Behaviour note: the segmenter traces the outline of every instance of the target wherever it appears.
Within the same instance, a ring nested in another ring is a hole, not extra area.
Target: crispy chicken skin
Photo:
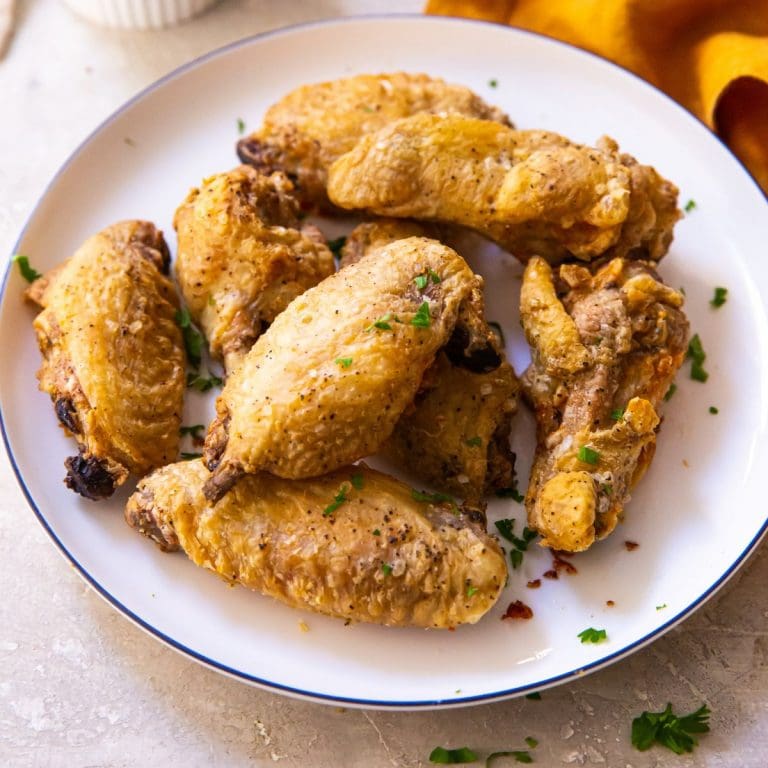
[[[529,524],[542,535],[541,545],[569,552],[585,551],[595,540],[606,537],[615,527],[631,490],[647,469],[653,457],[659,423],[658,408],[686,354],[689,325],[682,308],[683,295],[663,284],[650,263],[615,259],[591,273],[584,265],[564,265],[555,271],[541,258],[532,258],[526,267],[521,294],[521,320],[534,360],[522,378],[523,389],[535,410],[537,421],[537,448],[526,500]]]
[[[341,208],[361,210],[378,215],[431,220],[464,225],[479,231],[524,261],[537,254],[554,263],[573,258],[587,261],[610,256],[626,256],[661,259],[671,242],[673,226],[678,217],[676,188],[651,169],[618,152],[615,142],[604,138],[595,149],[576,144],[557,134],[541,131],[519,131],[492,121],[459,115],[419,114],[392,122],[376,132],[366,134],[353,149],[334,162],[328,173],[328,196]]]
[[[504,360],[493,333],[485,322],[482,292],[474,290],[471,299],[463,304],[459,314],[466,328],[474,326],[473,337],[484,340],[480,347],[491,351],[476,357],[478,364],[471,371],[466,364],[455,366],[446,354],[441,353],[425,374],[413,404],[404,411],[384,449],[385,453],[398,464],[417,473],[426,482],[454,493],[462,498],[476,500],[488,492],[513,485],[514,476],[514,458],[509,445],[512,418],[517,409],[518,381],[511,366]],[[341,267],[345,266],[397,239],[425,233],[435,228],[406,220],[382,219],[361,224],[351,232],[342,251]]]
[[[206,334],[212,356],[223,361],[228,373],[237,366],[261,333],[294,298],[335,271],[333,257],[321,232],[311,224],[300,225],[298,203],[292,193],[292,185],[282,173],[263,175],[248,166],[240,166],[226,173],[217,174],[204,180],[200,188],[192,190],[176,212],[174,223],[178,236],[176,272],[180,288],[193,318]]]
[[[127,503],[125,514],[128,524],[152,539],[165,551],[183,550],[191,560],[226,579],[296,607],[344,619],[396,626],[447,628],[478,621],[495,603],[507,579],[504,555],[471,510],[446,503],[421,502],[413,499],[410,486],[362,465],[346,467],[317,479],[288,481],[264,473],[246,476],[215,505],[211,505],[202,491],[209,472],[200,460],[165,466],[142,481]]]
[[[93,500],[109,497],[131,472],[139,476],[176,459],[183,402],[185,358],[181,333],[174,319],[179,303],[172,283],[160,270],[167,270],[169,253],[161,232],[148,222],[124,220],[89,238],[69,260],[33,283],[27,296],[44,308],[33,323],[44,362],[38,373],[40,388],[51,396],[59,422],[77,440],[79,455],[66,459],[66,486]]]
[[[258,340],[238,369],[229,377],[217,404],[217,417],[208,431],[204,457],[213,474],[205,489],[207,498],[217,500],[242,474],[263,470],[288,479],[319,476],[376,451],[391,433],[400,415],[414,398],[426,369],[454,332],[461,304],[482,284],[458,254],[433,240],[409,237],[386,246],[323,281],[293,301]],[[416,285],[417,275],[438,274],[440,282],[427,281],[422,289]]]
[[[362,75],[299,87],[268,109],[261,129],[238,142],[237,151],[241,161],[269,172],[282,170],[296,183],[299,195],[306,204],[328,207],[326,192],[327,170],[336,159],[353,148],[361,137],[379,129],[396,119],[422,112],[446,114],[462,114],[510,124],[507,116],[495,107],[488,105],[469,89],[421,74],[394,73],[375,75]]]

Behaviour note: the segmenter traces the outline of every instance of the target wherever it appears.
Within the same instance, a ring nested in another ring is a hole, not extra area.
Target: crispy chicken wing
[[[461,305],[481,283],[460,256],[445,246],[425,238],[408,238],[388,245],[330,277],[292,302],[255,344],[240,367],[231,376],[217,402],[217,417],[209,429],[205,451],[206,462],[214,474],[204,490],[209,499],[219,498],[243,473],[264,470],[285,478],[312,477],[326,473],[376,451],[392,431],[399,416],[413,400],[424,373],[454,332]],[[439,280],[420,283],[418,276],[435,274]]]
[[[536,254],[554,263],[573,257],[587,261],[606,256],[627,256],[660,259],[672,240],[672,228],[679,215],[676,205],[677,189],[651,169],[618,152],[617,144],[606,138],[595,148],[575,144],[557,134],[540,131],[517,131],[498,123],[466,116],[419,114],[390,123],[376,132],[366,134],[353,149],[334,162],[328,173],[328,193],[332,202],[343,208],[364,210],[372,214],[449,222],[471,227],[498,243],[523,261]]]
[[[493,333],[485,321],[482,293],[478,291],[459,309],[464,328],[475,326],[472,335],[484,342],[479,346],[488,351],[476,357],[476,366],[454,365],[446,354],[440,354],[425,374],[413,404],[404,411],[384,449],[388,456],[402,466],[414,471],[427,482],[455,493],[463,498],[479,499],[484,493],[513,485],[514,459],[509,443],[512,417],[517,409],[518,381],[511,366],[504,360]],[[342,268],[396,239],[426,233],[431,227],[404,220],[383,219],[358,225],[350,234],[342,252]]]
[[[148,222],[126,221],[113,225],[87,240],[70,259],[34,283],[27,295],[44,309],[33,321],[43,359],[39,374],[40,389],[50,394],[60,423],[76,438],[80,454],[66,460],[66,486],[90,499],[106,498],[132,473],[140,476],[176,458],[185,382],[184,377],[185,360],[181,333],[174,319],[179,303],[172,283],[160,270],[167,271],[169,253],[161,232]]]
[[[464,114],[509,124],[508,118],[498,109],[487,104],[466,87],[448,84],[441,80],[421,74],[394,73],[375,75],[362,75],[299,87],[270,108],[260,129],[238,143],[237,151],[241,161],[267,171],[282,170],[296,183],[301,200],[311,204],[327,206],[326,185],[327,170],[336,159],[353,148],[361,137],[379,129],[395,119],[422,112],[446,114]]]
[[[298,203],[292,194],[292,185],[283,174],[262,175],[248,166],[241,166],[231,171],[206,178],[200,189],[193,189],[176,212],[174,223],[178,236],[176,272],[181,290],[193,318],[206,334],[213,357],[223,360],[227,373],[236,367],[262,332],[293,299],[335,271],[333,257],[320,231],[311,224],[299,225]]]
[[[554,273],[544,259],[532,258],[526,267],[521,294],[521,318],[534,360],[522,378],[523,387],[537,414],[538,443],[526,500],[529,524],[542,535],[542,545],[570,552],[582,551],[614,530],[631,490],[648,468],[653,456],[659,423],[658,408],[686,354],[689,324],[682,309],[683,295],[663,284],[650,263],[615,259],[592,273],[582,265],[563,265]]]
[[[295,607],[350,620],[397,626],[448,628],[478,621],[495,603],[506,581],[506,567],[503,553],[471,510],[449,504],[414,500],[410,486],[363,466],[350,466],[313,480],[285,480],[263,473],[245,477],[213,507],[202,492],[208,473],[201,461],[189,461],[168,465],[143,480],[128,502],[125,513],[127,522],[167,551],[183,549],[193,562],[217,573],[230,583],[237,583]]]

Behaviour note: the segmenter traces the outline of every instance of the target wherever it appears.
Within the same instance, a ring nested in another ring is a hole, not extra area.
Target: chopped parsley
[[[410,323],[411,325],[424,328],[430,327],[431,323],[429,304],[426,300],[420,306],[415,315],[411,318]]]
[[[524,739],[527,745],[531,748],[536,748],[538,745],[538,740],[532,737],[529,736]]]
[[[377,528],[372,531],[372,534],[375,536],[380,536],[381,534],[381,533],[380,529]]]
[[[16,263],[23,278],[30,284],[43,275],[31,267],[27,256],[19,254],[14,254],[11,260]]]
[[[430,754],[429,759],[431,763],[438,764],[463,764],[475,762],[478,759],[475,753],[467,747],[463,747],[455,749],[448,749],[438,746]]]
[[[413,280],[419,290],[423,290],[427,285],[428,279],[427,275],[419,275]]]
[[[533,763],[533,758],[527,750],[514,750],[510,751],[502,751],[491,753],[486,759],[486,768],[489,768],[495,759],[501,757],[513,757],[517,763],[529,764]]]
[[[526,694],[525,698],[531,700],[537,700],[537,701],[542,699],[541,694],[538,692],[534,692],[532,693]]]
[[[244,134],[246,126],[245,121],[241,118],[237,118],[237,128],[238,132],[240,135]]]
[[[334,360],[334,363],[340,366],[345,369],[350,367],[352,365],[353,359],[352,357],[339,357]]]
[[[192,325],[191,316],[188,309],[185,307],[176,311],[175,318],[176,322],[182,330],[183,338],[188,359],[191,365],[197,369],[200,365],[202,357],[203,337]]]
[[[710,305],[714,308],[718,308],[727,302],[727,298],[728,290],[723,287],[715,287],[713,298],[709,301]]]
[[[708,410],[709,410],[709,413],[715,415],[719,413],[719,409],[718,408],[714,406],[710,406]]]
[[[193,460],[199,458],[201,458],[203,454],[198,452],[181,452],[180,455],[182,460]]]
[[[351,480],[352,486],[357,490],[362,490],[364,483],[364,479],[362,473],[356,473],[352,475]]]
[[[468,584],[466,590],[466,596],[469,598],[473,597],[479,590],[480,589],[470,584]]]
[[[472,447],[478,447],[482,445],[482,440],[480,436],[475,436],[464,441],[466,445]]]
[[[495,495],[500,498],[513,498],[516,502],[521,503],[525,500],[525,496],[519,492],[519,490],[515,487],[508,487],[499,489],[495,490]]]
[[[623,419],[624,413],[624,409],[614,409],[611,413],[611,419],[618,422]]]
[[[591,627],[584,630],[576,636],[580,639],[582,644],[589,643],[596,644],[601,642],[607,640],[607,634],[605,629],[596,629]]]
[[[494,78],[495,79],[490,79],[488,82],[489,87],[494,88],[498,87],[498,80]]]
[[[665,603],[663,604],[655,606],[657,611],[665,609],[667,606],[667,604]]]
[[[522,563],[523,559],[523,554],[527,549],[530,542],[536,538],[537,533],[526,526],[523,530],[521,539],[514,534],[515,519],[503,519],[495,522],[496,527],[502,537],[513,544],[514,548],[510,552],[510,561],[513,569],[517,569]]]
[[[577,456],[580,461],[592,465],[598,464],[600,457],[600,453],[585,445],[580,447]]]
[[[201,437],[201,433],[206,427],[202,424],[195,424],[197,425],[185,426],[180,426],[179,433],[181,437],[188,435],[194,439],[198,439]]]
[[[391,331],[392,327],[389,321],[400,322],[397,318],[393,318],[392,313],[386,313],[378,319],[365,328],[365,332],[370,332],[375,328],[381,330],[387,330]]]
[[[387,576],[391,575],[393,569],[391,565],[387,563],[383,563],[381,569],[384,575]]]
[[[347,236],[342,236],[332,240],[327,241],[327,246],[337,260],[341,259],[341,252],[347,240]]]
[[[709,374],[703,367],[706,357],[699,335],[695,334],[691,339],[688,346],[687,355],[692,360],[690,375],[692,379],[703,383],[707,381]]]
[[[322,513],[324,517],[330,516],[334,512],[345,502],[348,500],[346,494],[350,487],[346,484],[342,484],[334,498],[334,500],[326,507]]]
[[[206,392],[216,386],[217,387],[223,385],[223,380],[215,375],[211,374],[207,378],[193,372],[188,372],[186,383],[188,388],[196,389],[198,391],[202,393]]]
[[[502,346],[506,345],[505,336],[503,330],[501,326],[498,322],[494,321],[488,321],[488,325],[497,335]]]
[[[667,703],[666,709],[661,712],[656,713],[645,711],[632,721],[631,741],[633,746],[640,751],[646,751],[655,743],[665,746],[676,754],[691,753],[698,742],[693,734],[700,734],[709,732],[709,721],[710,711],[706,705],[702,705],[698,710],[683,717],[678,717],[673,713],[671,703]]]
[[[602,484],[599,489],[608,495],[611,495],[613,492],[613,488],[612,484]]]
[[[417,501],[438,504],[444,502],[446,502],[450,504],[454,512],[458,512],[458,506],[455,500],[451,495],[439,492],[431,493],[414,489],[412,489],[411,494],[412,498]]]
[[[686,213],[690,213],[691,212],[697,208],[697,204],[694,199],[689,199],[686,204],[685,203],[684,209]]]
[[[677,390],[677,386],[674,382],[671,383],[669,388],[663,397],[664,401],[669,401]]]

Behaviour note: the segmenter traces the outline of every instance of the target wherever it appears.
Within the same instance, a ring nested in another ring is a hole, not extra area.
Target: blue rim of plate
[[[663,635],[694,612],[717,592],[748,559],[768,531],[768,518],[739,556],[714,584],[674,617],[656,629],[621,649],[592,663],[532,684],[480,695],[459,698],[406,701],[386,701],[336,696],[285,685],[254,676],[207,657],[173,639],[135,614],[98,583],[68,550],[52,529],[33,499],[16,461],[10,442],[0,401],[0,429],[11,466],[27,502],[43,528],[63,555],[74,567],[77,573],[110,605],[146,632],[173,649],[203,665],[226,675],[273,692],[322,703],[396,710],[446,708],[493,702],[549,688],[578,678],[608,666],[631,654]],[[741,168],[768,204],[768,197],[743,163],[722,140],[701,120],[665,93],[627,69],[599,55],[549,36],[516,27],[508,27],[488,21],[417,14],[398,13],[394,14],[367,14],[306,22],[258,33],[230,43],[200,56],[173,70],[140,91],[102,121],[72,152],[46,186],[24,225],[12,251],[17,252],[38,207],[62,174],[97,134],[135,103],[165,83],[197,67],[207,61],[260,40],[314,27],[367,21],[406,20],[429,24],[467,24],[489,26],[499,30],[505,28],[561,46],[597,60],[618,70],[669,102],[692,122],[702,127],[716,139]],[[10,259],[0,289],[0,304],[4,299],[13,265]]]

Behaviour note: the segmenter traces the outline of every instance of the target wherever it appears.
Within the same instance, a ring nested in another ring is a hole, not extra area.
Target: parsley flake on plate
[[[180,436],[190,436],[194,439],[198,439],[202,437],[201,432],[205,429],[205,425],[201,424],[195,424],[197,425],[185,426],[181,426],[179,430]]]
[[[718,408],[714,406],[710,406],[708,410],[709,410],[709,413],[715,415],[719,413],[719,409]]]
[[[203,454],[198,452],[180,452],[180,456],[182,460],[193,460],[199,458],[201,458]]]
[[[431,763],[438,764],[462,764],[471,763],[477,761],[477,756],[472,750],[467,747],[463,747],[455,749],[448,749],[438,746],[430,754],[429,759]]]
[[[181,328],[185,347],[188,360],[193,367],[197,369],[200,365],[202,357],[203,337],[193,326],[190,313],[188,309],[185,307],[176,311],[175,318],[177,325]]]
[[[692,379],[703,383],[707,381],[709,374],[703,367],[706,357],[701,340],[697,333],[691,339],[688,346],[687,355],[692,361],[690,375]]]
[[[243,135],[245,131],[246,127],[245,121],[241,118],[237,118],[237,126],[238,134]]]
[[[224,383],[222,379],[212,374],[208,377],[204,377],[196,373],[188,372],[186,383],[188,388],[196,389],[198,391],[202,393],[206,392],[215,387],[221,386]]]
[[[347,236],[342,236],[337,238],[327,241],[327,245],[329,249],[337,261],[341,258],[341,252],[347,240]]]
[[[684,209],[686,213],[690,213],[691,212],[697,208],[697,204],[694,199],[689,199],[686,204],[685,203]]]
[[[28,283],[31,283],[43,275],[32,268],[26,255],[16,254],[12,256],[12,261],[16,263],[22,276]]]
[[[673,381],[670,385],[667,391],[663,397],[664,401],[669,401],[677,390],[677,386]]]
[[[498,87],[498,80],[494,78],[495,79],[490,79],[488,82],[489,87],[494,88]]]
[[[717,286],[719,287],[715,287],[713,298],[709,301],[710,305],[714,308],[718,308],[725,304],[727,300],[728,291],[726,288]]]
[[[537,537],[537,533],[526,526],[523,530],[521,539],[514,534],[515,519],[503,519],[495,522],[496,527],[502,537],[513,544],[514,549],[510,550],[510,561],[513,569],[517,569],[522,563],[523,559],[523,554],[527,549],[530,542]]]
[[[500,498],[511,498],[517,502],[522,503],[526,497],[515,487],[508,487],[495,490],[495,495]]]
[[[582,644],[589,643],[596,644],[607,640],[607,634],[605,629],[597,629],[590,627],[577,634],[577,637],[580,638]]]
[[[632,721],[631,741],[633,746],[640,751],[646,751],[655,743],[665,746],[677,754],[690,753],[698,743],[693,734],[700,734],[709,732],[709,722],[710,711],[706,705],[702,705],[698,710],[683,717],[678,717],[673,713],[671,702],[662,712],[655,713],[646,711]]]

